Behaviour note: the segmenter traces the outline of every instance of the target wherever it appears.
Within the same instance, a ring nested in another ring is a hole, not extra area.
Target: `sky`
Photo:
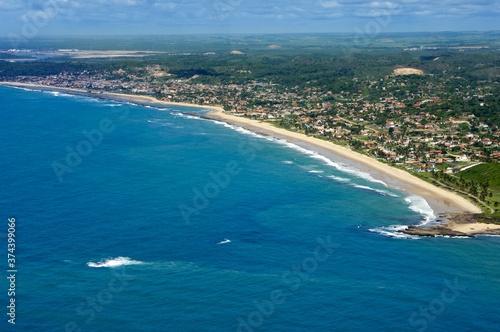
[[[356,0],[156,0],[0,0],[0,36],[14,38],[31,38],[37,35],[89,35],[182,34],[225,33],[259,33],[364,32],[368,33],[434,31],[473,31],[500,30],[500,0],[405,0],[383,1]]]

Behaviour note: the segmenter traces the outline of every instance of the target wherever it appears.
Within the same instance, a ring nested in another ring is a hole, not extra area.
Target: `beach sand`
[[[134,95],[108,92],[98,93],[90,93],[84,89],[69,88],[26,83],[14,82],[0,82],[0,85],[16,87],[29,89],[53,91],[66,92],[74,94],[88,95],[94,97],[105,99],[116,100],[123,101],[123,100],[141,104],[147,103],[148,104],[159,104],[169,106],[175,106],[192,107],[208,109],[223,112],[221,107],[206,105],[198,105],[186,103],[173,102],[169,102],[157,99],[153,97],[141,95]]]
[[[438,236],[461,237],[474,237],[478,235],[493,235],[500,236],[500,225],[496,224],[491,224],[480,222],[470,221],[472,222],[459,222],[452,220],[442,225],[431,227],[419,227],[411,226],[404,230],[399,231],[409,235],[425,236],[432,237]]]
[[[406,189],[417,195],[427,198],[431,198],[442,203],[443,206],[452,206],[459,212],[482,213],[481,209],[466,199],[454,193],[438,187],[418,178],[403,170],[395,168],[367,156],[333,143],[299,133],[289,131],[281,128],[277,128],[268,123],[263,122],[226,114],[219,109],[209,114],[210,117],[226,121],[229,123],[245,127],[247,129],[255,131],[257,129],[267,134],[278,136],[287,140],[300,141],[323,149],[331,152],[336,155],[346,158],[382,174],[407,184]],[[438,211],[441,212],[450,212],[448,211]]]
[[[469,235],[486,234],[493,234],[500,235],[500,225],[494,224],[490,224],[475,222],[477,223],[468,223],[464,224],[452,223],[448,224],[447,227],[455,231],[461,232]]]
[[[22,83],[0,82],[3,85],[45,90],[64,91],[94,96],[107,99],[124,100],[137,103],[143,103],[176,106],[194,107],[213,110],[206,117],[242,127],[252,131],[281,138],[293,142],[302,142],[314,147],[327,151],[363,166],[388,178],[397,180],[399,189],[424,197],[436,213],[457,212],[482,213],[481,209],[466,199],[454,193],[438,187],[416,177],[405,171],[388,165],[362,154],[327,141],[272,126],[271,124],[256,120],[226,114],[221,107],[183,103],[168,102],[147,96],[130,95],[114,93],[90,94],[83,90]]]

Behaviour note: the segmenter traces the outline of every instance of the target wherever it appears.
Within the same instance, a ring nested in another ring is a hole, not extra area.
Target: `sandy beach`
[[[1,85],[38,89],[44,89],[56,91],[66,91],[70,93],[74,93],[83,94],[105,99],[124,100],[137,103],[143,103],[176,106],[194,107],[213,110],[214,111],[206,115],[209,118],[222,121],[235,125],[240,126],[252,131],[268,135],[277,136],[283,139],[291,141],[299,141],[325,150],[342,157],[353,161],[385,176],[395,179],[404,184],[402,188],[415,194],[440,203],[440,207],[437,212],[445,213],[449,211],[444,207],[448,207],[455,212],[482,213],[481,209],[466,199],[454,193],[438,187],[418,178],[403,170],[392,167],[367,156],[333,143],[299,133],[293,132],[280,128],[275,127],[268,123],[264,122],[226,114],[221,107],[183,103],[168,102],[147,96],[130,95],[114,93],[89,93],[85,90],[21,83],[5,82],[0,82]]]
[[[321,148],[329,151],[337,155],[347,158],[376,171],[410,185],[406,188],[419,196],[429,197],[455,207],[458,211],[462,212],[481,213],[481,209],[466,199],[454,193],[435,186],[425,181],[418,178],[403,170],[392,167],[367,156],[333,143],[299,133],[289,131],[281,128],[277,128],[265,122],[235,116],[224,113],[219,109],[209,114],[210,117],[223,120],[233,124],[239,125],[251,130],[260,129],[269,134],[275,135],[287,139],[298,140]]]
[[[76,94],[87,95],[103,99],[118,100],[124,100],[141,104],[145,103],[150,104],[158,104],[172,106],[192,107],[210,109],[215,111],[224,112],[221,107],[206,105],[198,105],[186,103],[170,102],[157,99],[153,97],[141,95],[133,95],[107,92],[99,93],[89,93],[87,90],[81,89],[60,87],[16,82],[0,82],[0,85],[39,90],[47,90],[65,92]]]
[[[500,225],[493,224],[479,223],[467,223],[465,224],[451,223],[446,226],[455,231],[461,232],[470,235],[487,234],[496,235],[500,235]]]
[[[439,236],[462,237],[474,237],[478,235],[493,235],[500,236],[500,224],[495,224],[483,222],[478,222],[466,214],[458,215],[454,214],[452,219],[440,225],[432,227],[419,227],[411,226],[404,230],[399,231],[409,235],[425,236],[432,237]],[[464,216],[469,220],[464,221],[462,220]]]

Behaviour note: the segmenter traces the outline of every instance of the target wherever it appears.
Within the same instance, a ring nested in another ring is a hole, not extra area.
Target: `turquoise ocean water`
[[[1,292],[3,310],[0,331],[29,331],[500,331],[500,237],[480,237],[475,239],[413,238],[394,234],[395,226],[422,223],[434,213],[417,197],[410,197],[351,167],[276,138],[259,136],[235,127],[185,114],[207,112],[201,109],[176,107],[163,109],[62,94],[0,87],[0,209],[1,213],[0,248],[3,252]],[[16,219],[16,325],[8,323],[7,237],[7,218]]]

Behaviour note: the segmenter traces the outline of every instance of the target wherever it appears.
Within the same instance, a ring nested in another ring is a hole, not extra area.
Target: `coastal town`
[[[493,88],[488,86],[458,88],[456,82],[427,82],[424,72],[413,69],[396,69],[393,74],[377,80],[353,78],[363,89],[355,92],[343,91],[325,91],[313,84],[306,88],[282,86],[271,82],[250,81],[244,84],[205,84],[197,82],[198,74],[185,78],[176,78],[159,65],[146,66],[140,74],[130,74],[122,69],[111,72],[82,72],[77,75],[63,72],[57,75],[37,76],[18,76],[12,81],[49,86],[80,89],[95,92],[112,92],[149,95],[165,101],[207,105],[221,105],[228,114],[267,121],[279,127],[332,141],[391,164],[401,166],[412,172],[421,172],[437,170],[452,173],[481,162],[498,162],[500,155],[499,143],[500,133],[498,125],[482,121],[470,111],[453,109],[452,98],[476,107],[487,108],[485,97],[493,95]]]

